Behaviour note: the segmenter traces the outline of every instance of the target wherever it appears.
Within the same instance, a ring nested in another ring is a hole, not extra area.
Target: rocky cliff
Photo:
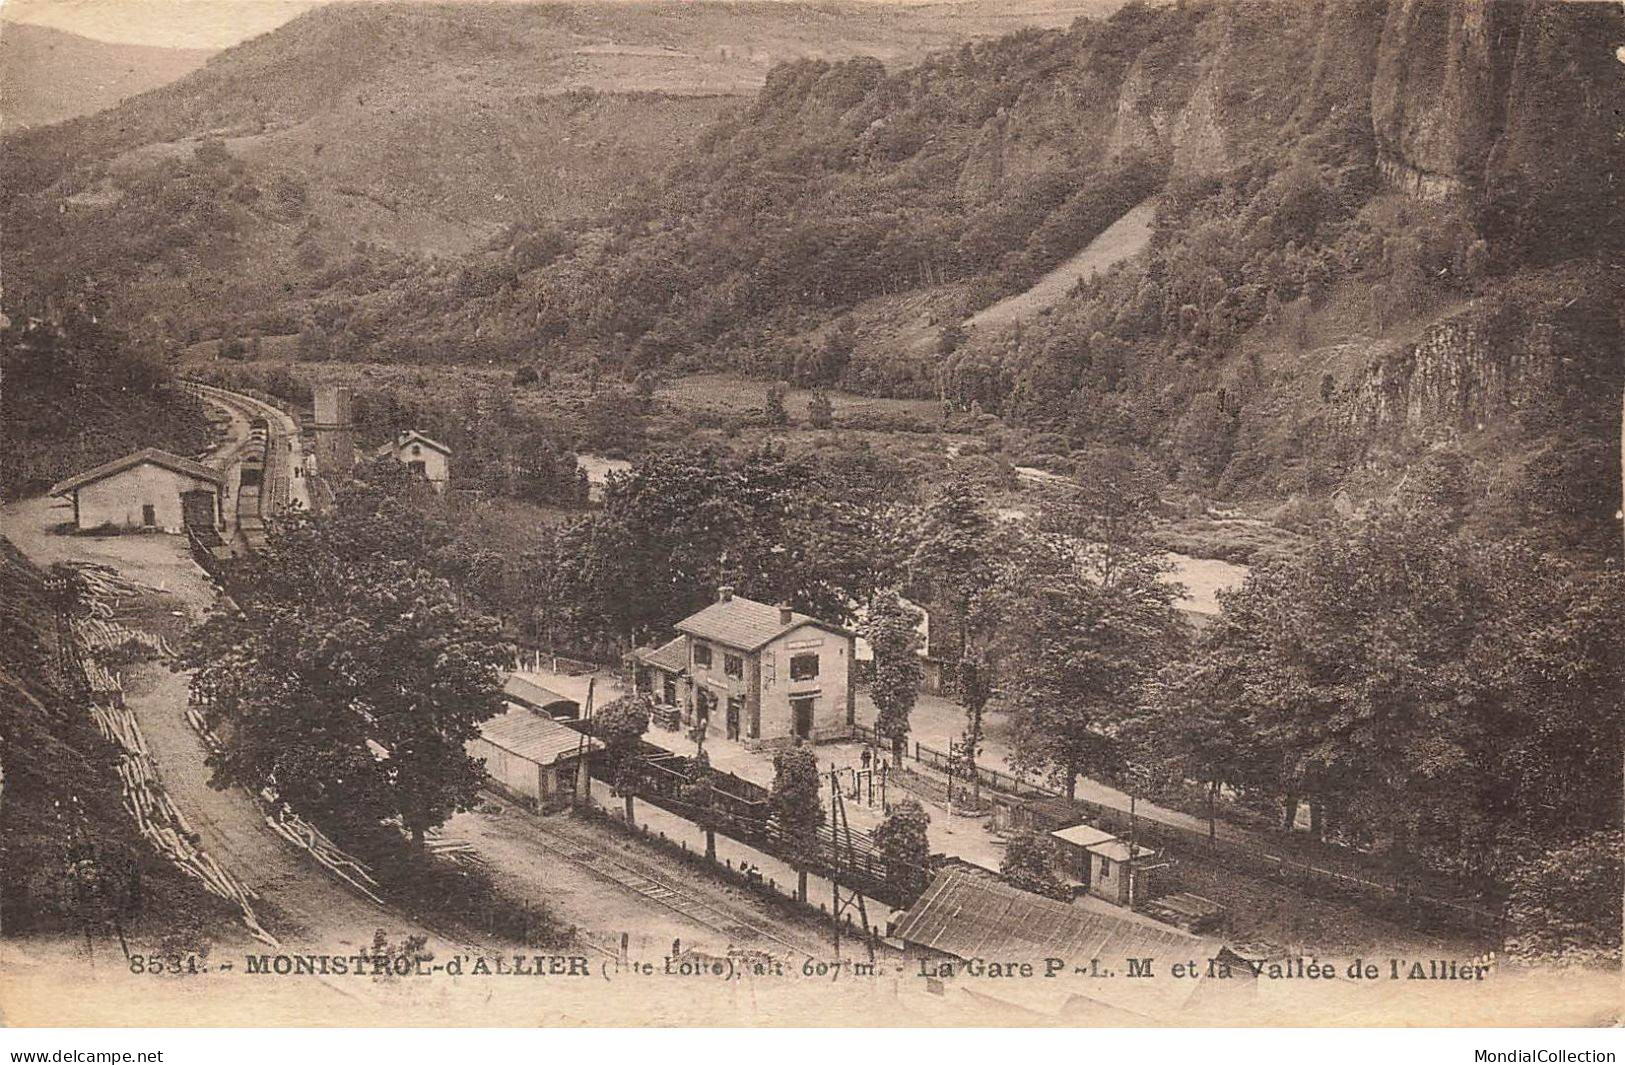
[[[1343,399],[1343,425],[1363,434],[1391,436],[1396,431],[1435,437],[1482,429],[1500,421],[1530,415],[1542,408],[1562,405],[1571,410],[1602,404],[1617,411],[1617,397],[1625,376],[1619,348],[1625,337],[1613,282],[1605,276],[1561,272],[1528,279],[1432,324],[1414,342],[1375,362]]]
[[[1618,152],[1616,130],[1625,72],[1612,53],[1625,38],[1625,8],[1616,3],[1576,3],[1559,0],[1388,0],[1371,85],[1371,116],[1381,170],[1395,186],[1424,198],[1467,195],[1518,181],[1529,168],[1547,169],[1552,159],[1586,159]]]

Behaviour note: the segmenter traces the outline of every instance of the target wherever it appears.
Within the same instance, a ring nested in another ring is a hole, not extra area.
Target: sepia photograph
[[[0,1042],[17,1062],[324,1059],[247,1028],[1457,1029],[1457,1061],[1615,1062],[1625,1010],[1625,3],[1552,0],[7,0],[0,8]],[[89,1057],[100,1029],[223,1029],[208,1057],[170,1057],[139,1033]],[[401,1031],[374,1045],[406,1061],[469,1056]],[[1126,1037],[1006,1057],[1150,1053]],[[1481,1031],[1542,1028],[1545,1048]]]

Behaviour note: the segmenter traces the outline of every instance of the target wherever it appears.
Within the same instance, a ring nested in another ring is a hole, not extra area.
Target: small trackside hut
[[[601,742],[531,709],[513,708],[481,724],[479,736],[469,741],[466,750],[471,757],[482,760],[491,785],[508,797],[543,811],[568,805],[574,799],[579,759],[602,747]]]
[[[692,716],[692,685],[688,669],[689,659],[688,636],[679,636],[661,645],[635,649],[627,657],[627,664],[634,682],[634,691],[650,696],[654,706],[656,723],[669,730],[675,730],[680,720],[689,720]]]
[[[1088,890],[1093,880],[1094,857],[1088,848],[1116,838],[1110,833],[1085,823],[1052,832],[1050,836],[1055,842],[1056,863],[1061,874],[1073,887],[1075,892]]]

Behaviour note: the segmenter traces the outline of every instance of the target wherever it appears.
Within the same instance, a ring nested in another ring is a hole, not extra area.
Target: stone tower
[[[352,406],[352,391],[348,388],[328,385],[319,387],[315,390],[313,428],[315,435],[315,454],[318,474],[330,478],[342,478],[350,475],[354,462]]]

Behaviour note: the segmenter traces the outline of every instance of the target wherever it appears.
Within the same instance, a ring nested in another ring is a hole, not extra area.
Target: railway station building
[[[221,525],[225,478],[218,469],[156,448],[146,448],[108,462],[53,485],[49,494],[70,500],[73,506],[73,526],[82,532],[96,529],[141,530],[181,533],[190,525],[218,530]]]
[[[855,635],[847,629],[790,609],[741,597],[725,585],[714,602],[676,624],[677,639],[632,653],[641,678],[639,688],[654,693],[657,702],[676,703],[685,723],[756,748],[786,747],[798,741],[821,742],[849,738],[854,731]]]

